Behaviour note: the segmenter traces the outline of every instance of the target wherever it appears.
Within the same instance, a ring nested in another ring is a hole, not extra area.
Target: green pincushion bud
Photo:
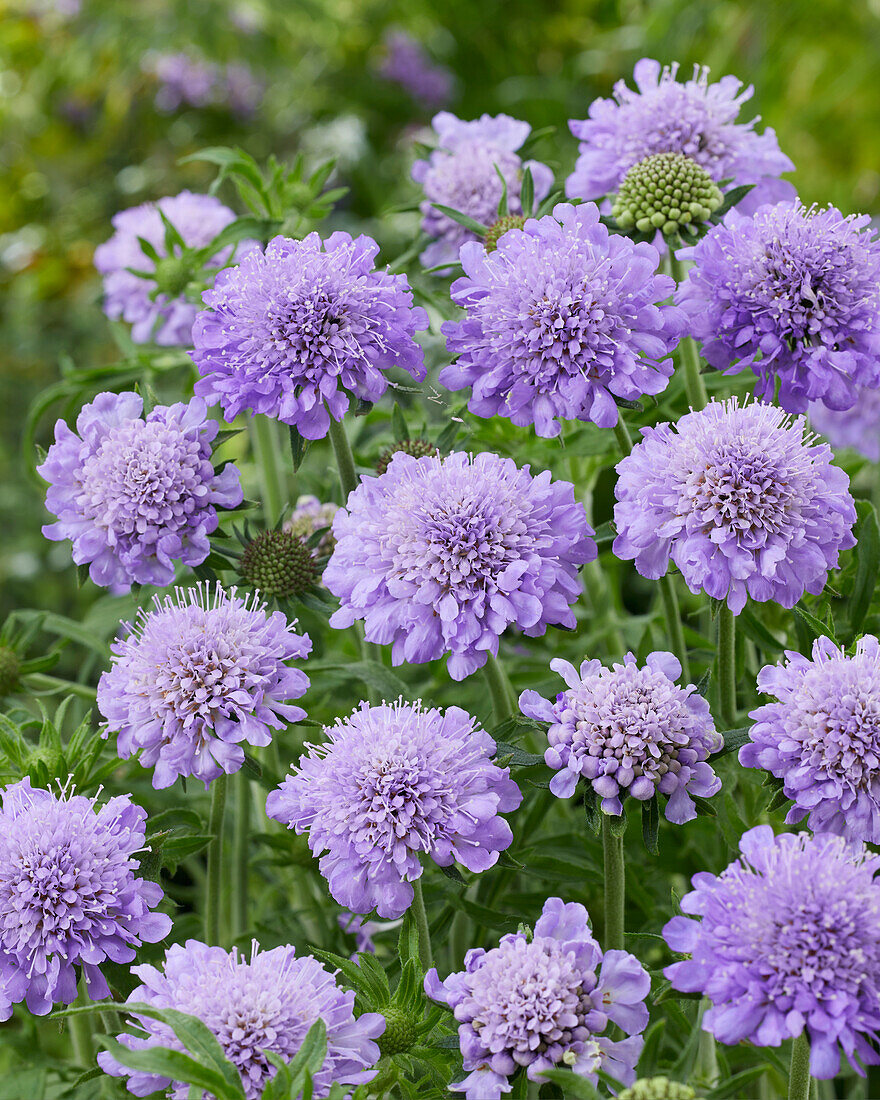
[[[418,1021],[410,1014],[392,1005],[385,1013],[386,1027],[384,1032],[376,1041],[383,1056],[391,1056],[408,1051],[415,1043],[418,1037],[417,1025]]]
[[[191,260],[181,256],[171,255],[159,259],[155,266],[154,276],[158,289],[172,298],[176,298],[182,295],[193,276],[193,269]]]
[[[724,202],[721,191],[705,170],[697,162],[680,153],[661,153],[647,157],[631,167],[621,183],[612,208],[612,215],[620,227],[626,229],[634,227],[642,233],[652,233],[658,229],[665,235],[671,235],[684,226],[690,226],[707,220]]]
[[[4,645],[0,645],[0,698],[13,693],[18,688],[21,668],[19,657],[13,649]]]
[[[385,473],[394,455],[400,452],[419,458],[432,455],[439,455],[439,450],[435,445],[422,438],[416,438],[397,441],[394,446],[383,451],[380,456],[376,466],[376,472],[380,475]]]
[[[696,1100],[696,1093],[690,1086],[670,1079],[664,1076],[645,1078],[638,1080],[630,1087],[619,1093],[617,1100]]]
[[[302,539],[288,531],[271,530],[258,535],[245,549],[240,561],[239,569],[242,577],[265,595],[283,598],[302,594],[316,583],[318,576],[318,570],[311,552]]]
[[[489,227],[484,239],[485,248],[487,252],[492,252],[496,250],[498,241],[505,233],[514,228],[523,228],[526,219],[520,215],[508,215],[502,217]]]

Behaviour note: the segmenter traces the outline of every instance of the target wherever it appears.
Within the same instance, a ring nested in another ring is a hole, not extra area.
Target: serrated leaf
[[[821,620],[811,613],[799,605],[795,605],[792,610],[795,614],[812,634],[815,639],[824,636],[829,637],[836,646],[838,644],[834,630]]]

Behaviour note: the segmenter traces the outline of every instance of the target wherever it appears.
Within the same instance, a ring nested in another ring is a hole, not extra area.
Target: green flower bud
[[[661,153],[647,157],[631,167],[621,183],[612,208],[612,215],[620,227],[626,229],[634,227],[642,233],[652,233],[658,229],[665,235],[671,235],[681,228],[705,221],[722,205],[723,196],[716,184],[702,167],[687,156],[677,153]]]
[[[526,219],[520,215],[508,215],[501,218],[489,227],[484,239],[485,247],[487,254],[496,250],[498,241],[505,233],[511,229],[523,227]]]
[[[0,698],[13,693],[19,685],[20,667],[20,660],[15,651],[8,646],[0,645]]]
[[[391,1056],[408,1051],[415,1043],[418,1037],[417,1030],[418,1021],[410,1014],[392,1005],[385,1013],[386,1025],[385,1031],[376,1041],[383,1056]]]
[[[435,445],[422,438],[397,441],[394,446],[383,451],[380,456],[376,466],[376,472],[380,475],[385,473],[394,455],[399,452],[411,455],[417,458],[433,455],[439,455],[439,450]]]
[[[246,548],[241,558],[239,569],[244,580],[267,596],[284,598],[301,594],[314,585],[318,577],[318,570],[311,552],[302,539],[288,531],[271,530],[258,535]]]
[[[652,1078],[645,1078],[638,1080],[631,1086],[618,1094],[618,1100],[696,1100],[696,1093],[691,1087],[685,1084],[671,1080],[663,1075]]]
[[[173,298],[179,297],[183,293],[193,276],[192,264],[190,260],[180,256],[173,255],[161,258],[155,265],[154,277],[159,290]]]

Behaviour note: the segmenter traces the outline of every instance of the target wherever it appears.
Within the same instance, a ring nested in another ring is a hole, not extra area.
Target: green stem
[[[91,1025],[92,1016],[88,1012],[67,1017],[73,1051],[75,1064],[85,1069],[93,1069],[95,1062],[95,1058]],[[84,980],[80,979],[78,995],[75,1002],[76,1006],[90,1004],[89,999],[85,990]]]
[[[265,415],[256,414],[250,422],[251,434],[255,457],[259,470],[263,496],[263,512],[267,527],[272,527],[280,520],[282,512],[287,500],[282,471],[279,462],[281,451],[276,422]]]
[[[810,1094],[810,1047],[806,1028],[801,1034],[793,1040],[791,1055],[788,1095],[788,1100],[809,1100]]]
[[[699,352],[694,338],[687,336],[680,341],[680,349],[686,395],[692,409],[699,410],[705,407],[708,401],[707,393],[701,373],[701,366]],[[685,263],[676,259],[670,250],[669,257],[670,261],[669,269],[672,276],[678,284],[682,282],[686,273]]]
[[[660,591],[673,653],[678,659],[682,668],[682,678],[686,684],[690,681],[689,661],[680,610],[673,576],[668,573],[659,579]]]
[[[718,1083],[720,1077],[715,1038],[711,1033],[701,1028],[694,1074],[695,1079],[708,1090],[714,1089]],[[699,1021],[701,1024],[705,1012],[711,1007],[711,1003],[705,996],[701,1002],[699,1012]]]
[[[719,688],[719,710],[723,728],[728,729],[734,728],[736,719],[735,629],[735,615],[723,601],[718,608],[718,666]]]
[[[222,910],[221,896],[223,851],[223,831],[228,780],[227,774],[223,774],[213,781],[209,825],[209,832],[214,836],[208,847],[207,858],[207,871],[204,922],[206,943],[210,946],[219,945],[221,940]]]
[[[611,828],[612,824],[610,815],[603,816],[602,832],[604,863],[604,896],[605,938],[604,947],[606,951],[611,949],[624,950],[625,909],[625,862],[623,837],[613,835]]]
[[[422,888],[422,882],[420,877],[412,882],[413,892],[412,908],[418,932],[419,954],[420,961],[423,971],[428,971],[433,965],[433,960],[429,930]]]
[[[353,457],[343,421],[337,421],[331,416],[330,421],[329,436],[334,452],[337,464],[344,503],[357,486],[359,480],[356,471]]]
[[[88,685],[74,682],[41,673],[29,673],[21,680],[24,685],[36,692],[56,692],[62,690],[70,694],[75,695],[94,705],[97,693],[95,688]]]
[[[631,452],[633,448],[632,440],[621,411],[619,409],[617,422],[614,426],[613,430],[621,451],[624,457],[628,456]]]
[[[232,919],[233,931],[233,939],[243,936],[249,927],[248,919],[249,897],[249,843],[251,808],[250,780],[242,769],[236,776],[236,806],[235,827],[233,843],[234,850],[235,884]]]
[[[515,713],[517,706],[513,698],[513,691],[503,667],[499,660],[489,653],[487,658],[486,669],[486,676],[493,707],[493,711],[496,724],[501,722]]]

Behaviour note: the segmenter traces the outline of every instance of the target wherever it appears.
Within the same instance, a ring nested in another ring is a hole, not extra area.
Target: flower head
[[[323,1065],[314,1078],[314,1097],[326,1097],[333,1082],[348,1086],[370,1081],[375,1074],[371,1069],[380,1056],[375,1040],[385,1027],[382,1015],[368,1013],[355,1018],[353,1010],[355,994],[338,987],[331,972],[310,955],[297,957],[292,945],[261,952],[254,943],[250,957],[190,939],[183,945],[173,945],[167,952],[162,970],[145,964],[132,969],[143,983],[130,994],[128,1002],[147,1004],[160,1009],[173,1009],[199,1018],[217,1038],[225,1054],[239,1071],[247,1100],[257,1100],[276,1071],[268,1053],[288,1062],[297,1054],[311,1026],[320,1018],[327,1028],[327,1053]],[[128,1090],[139,1097],[170,1088],[170,1100],[187,1100],[190,1086],[150,1072],[125,1068],[106,1051],[98,1055],[98,1062],[109,1075],[128,1076]],[[183,1052],[183,1046],[166,1024],[131,1012],[144,1035],[120,1035],[120,1042],[134,1051],[166,1046]]]
[[[652,245],[609,233],[593,203],[576,206],[559,204],[551,216],[526,222],[524,229],[505,232],[491,254],[475,241],[461,246],[461,259],[466,275],[452,284],[452,299],[467,311],[463,319],[442,324],[448,350],[459,358],[440,372],[440,382],[452,390],[471,387],[470,411],[484,417],[506,416],[519,426],[534,424],[539,436],[556,436],[560,430],[559,417],[592,421],[605,428],[615,425],[619,414],[614,396],[630,400],[664,390],[674,369],[669,355],[678,342],[681,312],[673,306],[656,304],[669,297],[675,285],[669,276],[656,273],[660,255]]]
[[[665,1076],[657,1076],[650,1078],[641,1078],[628,1088],[617,1094],[619,1100],[697,1100],[697,1095],[693,1088],[687,1085],[671,1079]]]
[[[784,781],[784,793],[795,802],[786,819],[790,824],[810,815],[810,829],[873,843],[880,843],[880,644],[875,636],[867,635],[859,639],[852,657],[826,637],[815,639],[811,659],[788,650],[782,663],[763,667],[758,676],[758,690],[775,699],[750,713],[755,722],[750,732],[751,741],[740,750],[739,759],[744,766],[763,768]]]
[[[234,508],[244,499],[236,466],[230,464],[217,474],[211,463],[212,447],[219,425],[208,417],[204,401],[199,398],[169,406],[158,406],[142,418],[143,399],[134,392],[103,393],[81,409],[74,433],[62,419],[55,423],[55,441],[37,472],[49,483],[45,507],[57,517],[57,522],[43,527],[43,534],[54,542],[70,538],[74,563],[89,564],[89,575],[97,585],[168,584],[173,580],[176,560],[193,567],[204,561],[210,550],[208,537],[218,526],[217,508]]]
[[[187,300],[182,293],[191,273],[180,266],[181,285],[174,295],[163,293],[156,295],[157,285],[155,279],[143,278],[129,271],[157,272],[157,263],[142,250],[140,239],[147,240],[160,257],[159,264],[167,268],[178,258],[167,254],[165,242],[166,230],[161,213],[172,223],[188,247],[199,248],[206,246],[235,218],[235,214],[215,197],[183,191],[178,195],[124,210],[113,217],[114,236],[96,248],[94,255],[95,267],[104,278],[105,312],[112,320],[124,320],[132,325],[131,337],[137,343],[155,342],[161,345],[192,346],[191,334],[198,307]],[[228,246],[209,261],[215,267],[230,261],[234,249]],[[238,245],[240,253],[254,246]]]
[[[306,494],[299,497],[289,519],[285,523],[283,529],[304,540],[308,541],[315,532],[325,529],[313,551],[315,558],[321,558],[330,554],[335,544],[332,532],[332,523],[339,506],[332,502],[322,502],[315,496]]]
[[[823,589],[829,569],[837,566],[838,552],[856,545],[851,531],[856,515],[847,476],[831,463],[831,450],[806,435],[803,417],[793,421],[777,408],[755,403],[740,406],[735,398],[724,402],[712,401],[705,409],[685,415],[677,424],[644,428],[642,441],[618,466],[615,555],[633,560],[641,575],[655,579],[664,576],[671,556],[692,592],[704,591],[739,614],[749,597],[792,607],[806,591],[817,595]]]
[[[417,102],[428,108],[439,106],[450,100],[454,90],[454,78],[449,69],[433,62],[419,41],[406,32],[397,30],[385,35],[385,56],[380,68],[381,77],[402,87]]]
[[[32,788],[28,778],[3,789],[0,816],[0,1021],[10,1018],[13,1004],[24,1000],[32,1013],[45,1016],[55,1003],[71,1004],[77,997],[77,967],[81,968],[91,999],[102,999],[110,992],[100,967],[104,962],[125,963],[132,961],[141,942],[156,943],[171,931],[170,917],[150,911],[164,898],[160,885],[137,877],[138,853],[144,851],[146,812],[125,796],[116,796],[100,807],[93,798]]]
[[[315,584],[319,576],[319,571],[314,555],[303,539],[287,530],[267,530],[258,535],[246,545],[239,563],[239,573],[246,582],[266,596],[285,598],[302,594]]]
[[[487,653],[497,654],[499,638],[508,626],[516,626],[530,636],[542,636],[548,624],[576,625],[570,606],[579,596],[578,567],[598,556],[592,530],[569,482],[553,482],[548,471],[533,477],[527,466],[519,470],[513,461],[487,452],[473,456],[455,452],[446,458],[396,455],[383,476],[364,479],[334,519],[333,531],[337,544],[323,577],[325,586],[342,601],[330,625],[344,628],[363,618],[367,641],[392,645],[393,664],[428,662],[449,651],[449,674],[459,681],[486,663]]]
[[[312,648],[309,636],[296,634],[281,611],[268,614],[256,596],[246,600],[218,585],[213,594],[207,583],[194,589],[175,589],[174,596],[154,597],[154,608],[140,611],[136,626],[126,623],[127,636],[112,643],[112,668],[102,674],[98,688],[98,703],[108,733],[117,733],[117,752],[125,760],[141,749],[140,764],[154,768],[153,785],[157,790],[170,786],[178,776],[194,776],[207,784],[222,773],[235,773],[244,763],[243,741],[256,747],[270,744],[271,732],[306,717],[304,710],[285,701],[302,696],[309,684],[306,674],[286,662],[306,657]]]
[[[155,105],[161,111],[169,113],[178,110],[181,106],[208,107],[217,100],[220,72],[216,66],[190,53],[179,51],[168,53],[147,53],[142,65],[144,71],[156,77],[160,84],[155,97]]]
[[[267,814],[301,833],[308,831],[310,848],[315,855],[322,855],[320,866],[334,899],[357,914],[376,909],[381,917],[399,918],[414,899],[411,882],[423,874],[419,854],[423,852],[442,867],[457,861],[472,871],[484,871],[496,863],[499,852],[509,846],[513,835],[500,813],[516,809],[522,798],[508,771],[491,762],[496,743],[458,706],[444,711],[400,702],[373,707],[363,702],[348,718],[325,730],[328,740],[300,758],[299,766],[267,800]]]
[[[384,371],[396,365],[421,381],[425,376],[423,353],[413,336],[428,325],[426,310],[414,306],[406,277],[373,269],[378,246],[371,238],[336,231],[324,241],[314,232],[300,241],[276,236],[264,250],[249,253],[238,266],[221,271],[203,299],[208,308],[199,313],[193,328],[194,359],[201,375],[194,389],[211,403],[220,403],[228,421],[246,409],[271,416],[295,427],[307,440],[325,437],[331,417],[341,421],[349,405],[349,394],[372,402],[380,398],[388,386]]]
[[[580,777],[585,777],[602,801],[602,811],[611,814],[622,814],[621,797],[630,796],[645,802],[659,792],[667,796],[666,817],[678,825],[697,816],[691,796],[708,797],[718,792],[722,784],[706,761],[709,755],[722,747],[722,736],[716,732],[707,703],[692,684],[680,689],[674,682],[681,674],[681,663],[669,652],[653,652],[647,657],[644,667],[639,668],[633,655],[629,652],[622,663],[607,669],[597,660],[583,661],[579,672],[567,661],[555,658],[549,665],[565,679],[568,689],[558,694],[554,705],[533,691],[525,691],[520,698],[521,711],[531,718],[550,722],[545,762],[557,772],[549,787],[559,797],[571,797]]]
[[[497,1100],[511,1088],[508,1080],[522,1065],[529,1080],[541,1082],[543,1070],[567,1067],[597,1085],[599,1069],[625,1084],[632,1084],[649,1014],[644,1001],[650,989],[650,977],[635,957],[619,949],[602,952],[590,933],[588,913],[582,905],[549,898],[530,938],[523,932],[504,936],[497,948],[469,950],[465,957],[465,970],[440,981],[435,968],[425,978],[426,994],[450,1007],[459,1023],[459,1039],[467,1078],[451,1087],[464,1092],[468,1100]],[[628,1037],[615,1042],[604,1033],[615,1023]]]
[[[376,465],[376,473],[380,475],[384,474],[396,454],[403,453],[418,458],[429,456],[439,456],[440,452],[437,446],[428,440],[420,437],[396,440],[392,447],[383,450]]]
[[[849,410],[831,410],[823,402],[812,402],[809,407],[809,421],[814,430],[824,436],[835,450],[849,446],[873,462],[880,462],[880,390],[859,387],[856,402]]]
[[[478,120],[464,121],[448,112],[441,112],[431,121],[438,140],[438,148],[425,160],[416,161],[412,170],[412,178],[422,186],[426,197],[420,207],[424,217],[422,228],[435,240],[420,256],[425,267],[456,263],[463,242],[476,240],[476,235],[435,207],[435,203],[454,209],[487,226],[494,222],[506,186],[508,211],[512,214],[522,214],[521,195],[522,173],[529,168],[533,178],[535,202],[539,203],[550,191],[553,181],[553,171],[545,165],[531,160],[524,162],[516,152],[530,135],[530,125],[506,115],[490,116],[485,114]]]
[[[880,239],[875,239],[867,214],[845,218],[836,208],[806,208],[799,201],[762,206],[749,218],[732,209],[694,248],[681,250],[678,255],[694,262],[675,299],[688,316],[691,335],[703,341],[703,355],[717,369],[751,368],[758,378],[756,393],[772,401],[778,383],[778,402],[789,412],[806,412],[809,401],[820,401],[835,411],[850,408],[858,400],[858,386],[880,387]]]
[[[876,1049],[880,1019],[877,990],[880,979],[880,884],[875,880],[880,859],[832,835],[785,834],[775,838],[769,825],[747,831],[740,840],[741,857],[718,876],[702,873],[693,877],[694,890],[681,900],[683,912],[702,918],[674,917],[662,932],[672,950],[692,957],[665,968],[675,990],[704,993],[713,1003],[703,1019],[703,1027],[724,1044],[734,1045],[745,1039],[759,1046],[774,1046],[807,1030],[811,1049],[811,1076],[828,1079],[838,1073],[841,1048],[859,1073],[856,1057],[869,1066],[880,1062]]]
[[[682,83],[677,80],[678,64],[662,68],[656,60],[642,59],[635,65],[634,78],[637,90],[633,91],[622,80],[616,83],[612,99],[597,99],[590,105],[588,120],[570,120],[570,130],[580,142],[578,161],[566,184],[566,195],[592,200],[617,191],[628,170],[644,158],[656,153],[681,153],[695,160],[716,181],[733,179],[737,185],[756,184],[794,169],[792,161],[780,151],[774,131],[768,127],[761,135],[754,130],[755,121],[736,122],[741,106],[753,95],[753,87],[744,87],[736,77],[726,76],[716,83],[709,83],[707,68],[695,66],[693,78]]]
[[[665,235],[676,233],[682,227],[706,221],[716,209],[722,205],[722,194],[708,173],[696,161],[682,154],[669,152],[652,155],[630,167],[620,185],[612,209],[612,215],[622,228],[634,227],[644,233],[654,233],[658,228]]]

